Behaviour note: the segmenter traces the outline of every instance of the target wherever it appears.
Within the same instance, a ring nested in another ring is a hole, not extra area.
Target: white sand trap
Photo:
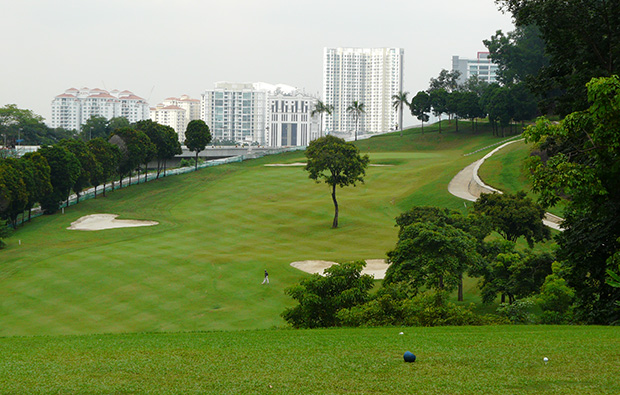
[[[306,163],[296,162],[292,163],[288,163],[272,164],[266,164],[263,166],[272,167],[293,167],[306,166]],[[394,165],[388,164],[369,164],[369,166],[378,167],[389,167]]]
[[[263,166],[272,167],[290,167],[305,166],[306,164],[307,163],[296,162],[294,163],[288,163],[270,164],[266,164]]]
[[[301,261],[293,262],[289,265],[293,267],[308,273],[314,273],[324,275],[324,270],[337,263],[336,262],[319,260],[309,260],[305,261]],[[366,262],[366,266],[361,273],[366,274],[373,275],[375,279],[384,279],[386,270],[389,266],[384,259],[369,259],[364,262]]]
[[[93,231],[118,228],[149,226],[158,225],[158,222],[154,221],[126,220],[120,220],[114,219],[119,216],[115,214],[94,214],[85,216],[71,223],[71,226],[66,229],[73,230]]]

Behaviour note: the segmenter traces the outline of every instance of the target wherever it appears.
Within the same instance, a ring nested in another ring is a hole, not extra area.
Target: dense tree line
[[[167,161],[182,152],[177,133],[171,127],[158,124],[150,120],[144,120],[130,125],[126,120],[114,119],[108,121],[98,117],[92,117],[87,122],[81,133],[57,141],[48,136],[52,144],[45,144],[36,152],[26,154],[19,158],[8,155],[0,158],[0,217],[2,221],[0,238],[6,236],[5,220],[12,228],[16,228],[21,214],[23,223],[37,202],[46,214],[54,213],[68,200],[71,193],[75,193],[78,201],[85,188],[102,186],[105,197],[106,184],[118,177],[121,187],[123,178],[137,172],[143,171],[146,179],[146,171],[148,163],[155,162],[158,179],[161,173],[165,174]],[[0,111],[3,131],[12,136],[10,130],[27,130],[32,124],[44,131],[40,117],[27,110],[21,110],[11,105]],[[198,127],[196,132],[192,131],[188,134],[206,145],[212,139],[208,127],[202,123]],[[13,151],[2,149],[6,154]],[[199,150],[194,145],[191,150]]]
[[[390,265],[380,290],[373,295],[368,294],[370,288],[368,276],[360,275],[364,262],[332,266],[324,276],[315,275],[286,290],[287,294],[299,302],[298,306],[286,310],[282,315],[292,326],[301,327],[352,325],[412,325],[479,324],[501,321],[499,317],[481,317],[469,309],[456,306],[447,302],[447,294],[458,289],[458,300],[463,301],[463,276],[478,278],[483,302],[489,303],[500,297],[502,301],[512,305],[518,298],[537,297],[544,299],[548,304],[541,303],[542,310],[550,306],[550,290],[542,289],[545,283],[551,284],[553,256],[547,253],[535,253],[531,249],[519,250],[516,243],[523,236],[533,248],[533,242],[549,239],[549,232],[541,222],[545,212],[523,193],[485,195],[475,205],[472,214],[465,216],[457,211],[433,207],[415,207],[396,218],[399,234],[395,248],[387,253]],[[559,313],[561,319],[566,319],[567,307]],[[489,238],[492,232],[501,235],[501,239]]]
[[[422,133],[424,123],[429,120],[429,112],[440,119],[445,113],[449,118],[455,120],[457,133],[459,119],[470,119],[474,128],[476,119],[488,117],[489,121],[493,127],[494,134],[502,136],[513,133],[513,124],[532,119],[539,114],[537,108],[535,97],[530,92],[524,83],[509,84],[503,85],[499,83],[488,84],[474,75],[462,84],[456,83],[461,73],[454,71],[442,70],[437,78],[431,78],[429,90],[418,92],[412,99],[409,106],[412,115],[422,122]],[[439,125],[439,133],[441,133],[441,121]]]

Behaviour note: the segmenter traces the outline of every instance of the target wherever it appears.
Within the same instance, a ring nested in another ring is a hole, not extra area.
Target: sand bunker
[[[125,220],[120,220],[114,219],[119,216],[115,214],[94,214],[92,215],[85,216],[71,223],[71,226],[66,229],[73,230],[94,231],[108,229],[131,227],[151,226],[159,224],[155,221]]]
[[[296,162],[294,163],[289,163],[271,164],[266,164],[263,166],[272,167],[281,167],[300,166],[305,166],[306,164],[307,163]]]
[[[305,261],[291,262],[291,266],[308,273],[316,273],[322,275],[324,274],[324,270],[337,263],[336,262],[319,260],[309,260]],[[386,270],[389,266],[384,259],[369,259],[365,260],[366,266],[361,273],[366,274],[373,275],[375,279],[384,279]]]
[[[296,162],[292,163],[288,163],[272,164],[266,164],[263,166],[272,167],[295,167],[306,166],[306,163]],[[369,164],[369,166],[377,167],[381,167],[392,166],[394,165],[388,164]]]

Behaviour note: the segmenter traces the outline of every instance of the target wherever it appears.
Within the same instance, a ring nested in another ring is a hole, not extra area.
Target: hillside
[[[447,192],[447,184],[460,169],[485,153],[462,156],[501,140],[487,133],[471,133],[462,121],[459,134],[445,127],[442,135],[426,127],[424,135],[418,129],[407,131],[401,140],[397,133],[358,142],[361,150],[370,154],[372,163],[388,165],[368,168],[365,184],[338,190],[341,226],[335,230],[329,229],[333,212],[328,186],[310,181],[301,167],[265,167],[270,163],[290,163],[304,161],[303,153],[288,153],[240,163],[208,168],[187,175],[171,177],[113,192],[107,198],[85,201],[57,215],[37,218],[8,239],[9,247],[1,252],[0,281],[0,335],[39,335],[134,332],[160,332],[272,328],[285,324],[279,315],[293,301],[282,291],[307,275],[289,266],[292,261],[316,259],[336,261],[383,258],[396,242],[395,216],[414,205],[435,205],[464,210],[464,203]],[[71,223],[85,215],[96,213],[120,214],[119,219],[158,220],[158,226],[87,232],[67,230]],[[264,268],[270,272],[271,286],[260,286]]]

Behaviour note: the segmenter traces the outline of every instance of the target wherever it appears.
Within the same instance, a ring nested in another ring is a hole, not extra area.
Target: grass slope
[[[518,141],[505,147],[486,160],[480,168],[479,173],[482,180],[487,184],[504,192],[511,193],[515,193],[519,191],[526,191],[531,198],[536,200],[539,196],[531,190],[532,184],[529,175],[529,171],[525,165],[525,160],[529,157],[532,147],[523,141]],[[548,209],[548,211],[558,216],[562,216],[565,205],[561,200],[557,205]]]
[[[492,326],[485,327],[399,328],[309,330],[270,330],[161,334],[139,334],[6,338],[0,340],[0,387],[2,393],[52,393],[263,394],[267,393],[282,394],[409,394],[615,394],[620,393],[619,369],[620,331],[619,327],[525,326]],[[402,356],[407,349],[417,355],[416,363],[404,363]]]
[[[187,175],[171,177],[113,192],[107,198],[85,201],[61,214],[36,218],[8,239],[9,247],[0,253],[0,335],[39,335],[135,332],[158,332],[239,329],[264,329],[285,324],[278,314],[294,302],[282,291],[307,275],[288,266],[293,261],[313,259],[344,261],[384,257],[396,242],[395,216],[414,205],[437,205],[464,210],[463,202],[447,192],[447,184],[456,173],[485,152],[463,158],[465,154],[499,141],[488,133],[470,133],[462,123],[460,133],[450,132],[448,126],[441,135],[426,126],[424,135],[419,129],[407,131],[401,140],[398,133],[358,142],[361,150],[370,154],[372,162],[394,165],[368,168],[365,184],[337,190],[341,209],[340,229],[330,229],[333,212],[328,186],[311,182],[301,167],[264,167],[266,163],[296,162],[304,160],[303,153],[289,153],[240,163],[208,168]],[[119,219],[159,220],[159,226],[84,232],[66,230],[70,223],[85,215],[95,213],[120,214]],[[270,286],[261,286],[263,269],[270,271]]]

